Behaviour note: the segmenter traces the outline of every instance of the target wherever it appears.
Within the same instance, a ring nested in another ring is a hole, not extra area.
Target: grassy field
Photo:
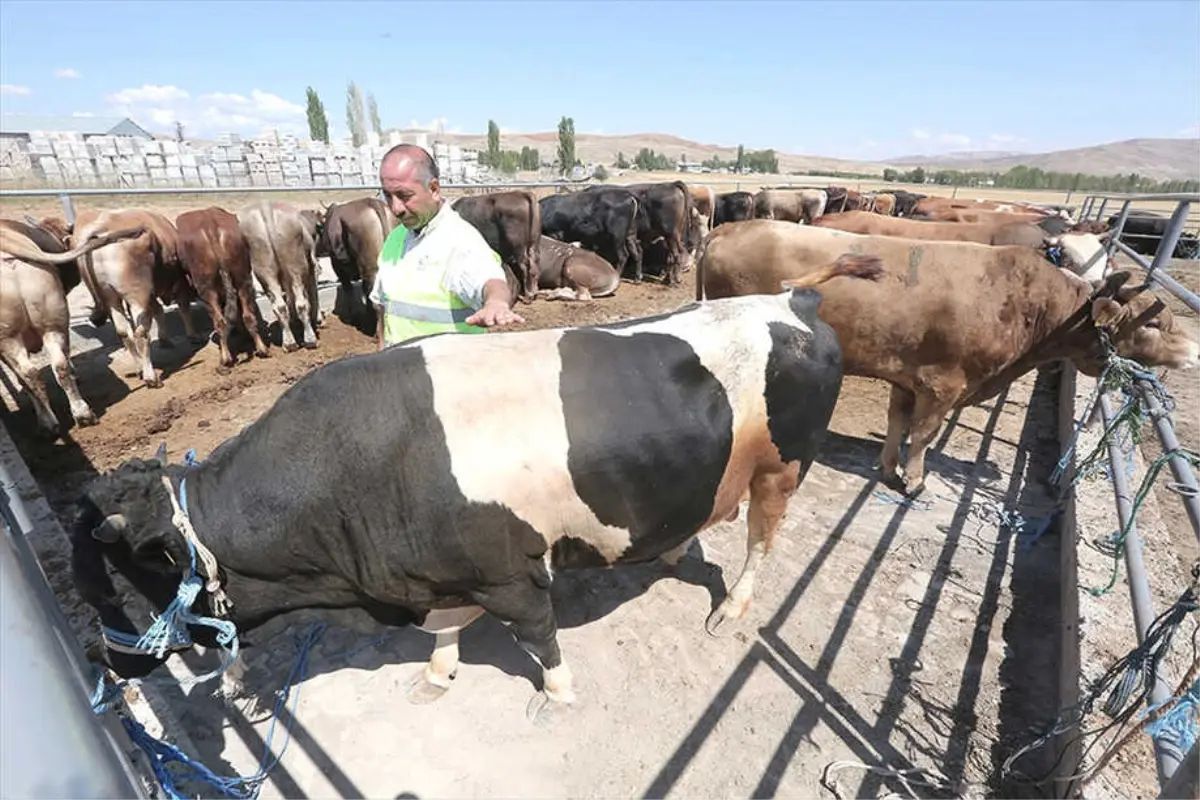
[[[961,188],[884,182],[880,180],[832,178],[817,176],[775,175],[703,175],[667,172],[642,173],[626,171],[609,179],[612,184],[682,180],[686,182],[711,186],[715,192],[746,191],[755,192],[765,187],[795,186],[823,187],[836,184],[859,191],[884,191],[900,189],[936,196],[989,200],[1081,204],[1088,194],[1057,191],[1018,190],[997,188]],[[169,215],[191,209],[215,205],[232,211],[263,196],[307,207],[314,207],[320,202],[342,202],[376,193],[372,187],[329,187],[316,191],[262,192],[236,189],[218,193],[140,193],[134,190],[117,194],[94,196],[72,196],[76,211],[84,208],[107,209],[126,207],[148,207]],[[15,217],[25,214],[38,216],[63,214],[58,197],[0,196],[0,216]],[[465,190],[448,188],[445,193],[451,197],[504,189],[503,185],[491,186],[482,185]],[[1175,203],[1146,202],[1137,204],[1137,208],[1169,214],[1174,210]],[[537,173],[523,173],[517,176],[518,182],[538,181]],[[1200,208],[1193,209],[1191,229],[1200,228]],[[554,192],[554,188],[547,187],[534,190],[540,197]],[[1114,213],[1120,209],[1120,202],[1110,201],[1107,211]],[[1,188],[13,191],[22,189],[10,184]]]

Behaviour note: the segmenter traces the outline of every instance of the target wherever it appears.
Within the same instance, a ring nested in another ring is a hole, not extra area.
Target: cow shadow
[[[884,479],[879,466],[885,434],[872,432],[866,437],[851,436],[830,430],[815,461],[831,469],[870,480],[878,480],[892,490],[904,492],[903,482],[894,476]],[[945,421],[938,437],[926,452],[926,475],[937,475],[951,485],[961,485],[969,475],[981,476],[985,481],[1001,478],[1000,468],[992,458],[974,462],[954,457],[943,451],[949,433],[958,425],[959,411],[954,411]],[[903,444],[900,456],[902,466],[908,454],[908,444]]]

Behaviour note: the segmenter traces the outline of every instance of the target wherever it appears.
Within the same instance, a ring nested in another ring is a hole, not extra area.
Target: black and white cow
[[[102,660],[122,677],[148,674],[161,659],[118,643],[141,632],[114,589],[106,564],[115,568],[161,612],[174,597],[189,551],[174,522],[170,492],[186,477],[186,511],[198,539],[216,559],[221,590],[233,604],[226,617],[244,633],[291,609],[361,607],[386,624],[415,625],[436,635],[433,656],[408,696],[415,702],[434,700],[447,690],[458,666],[458,631],[487,611],[508,624],[517,641],[543,668],[544,691],[532,708],[553,711],[574,701],[571,672],[559,649],[550,591],[553,570],[664,560],[674,564],[697,533],[734,515],[748,493],[748,550],[742,573],[705,625],[710,630],[746,614],[759,570],[790,499],[816,457],[838,398],[843,374],[841,347],[833,331],[816,316],[821,295],[811,287],[838,275],[875,280],[882,269],[876,258],[847,256],[784,292],[697,303],[669,314],[606,325],[473,336],[437,335],[323,365],[290,387],[264,415],[192,467],[135,459],[96,479],[81,499],[72,537],[76,586],[112,632]],[[537,435],[512,424],[514,414],[537,416]],[[192,640],[211,647],[215,640],[205,628],[190,627]],[[208,592],[201,592],[195,613],[216,614]]]

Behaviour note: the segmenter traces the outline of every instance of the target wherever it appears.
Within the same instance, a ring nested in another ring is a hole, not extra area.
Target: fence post
[[[1172,257],[1176,246],[1181,236],[1191,205],[1189,201],[1181,200],[1178,204],[1168,224],[1166,232],[1160,242],[1152,261],[1148,277],[1158,270],[1165,266]]]
[[[60,195],[60,199],[63,209],[66,221],[69,227],[73,228],[76,218],[76,214],[73,205],[72,197],[68,194],[64,193]]]

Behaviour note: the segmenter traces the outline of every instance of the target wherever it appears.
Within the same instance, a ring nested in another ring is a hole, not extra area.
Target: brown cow
[[[1001,211],[975,210],[946,206],[934,207],[929,213],[914,212],[913,218],[938,222],[961,223],[992,223],[1019,222],[1037,223],[1045,218],[1044,215],[1033,213],[1020,213]]]
[[[80,247],[68,251],[58,238],[43,228],[8,219],[0,219],[0,361],[12,371],[31,397],[39,428],[56,438],[61,430],[38,370],[29,357],[45,349],[57,382],[68,399],[72,417],[79,426],[95,424],[96,416],[79,391],[70,359],[70,314],[66,295],[80,283],[78,259],[87,253],[119,241],[141,236],[145,231],[139,228],[108,232],[100,231]]]
[[[538,291],[539,255],[538,239],[541,235],[541,210],[536,194],[527,190],[512,190],[460,197],[452,205],[452,209],[479,231],[492,250],[498,254],[507,272],[511,274],[510,289],[515,280],[517,291],[513,293],[511,306],[518,299],[525,303],[531,303]]]
[[[884,218],[874,213],[863,211],[853,211],[824,216],[815,222],[815,226],[866,235],[887,236],[936,241],[960,241],[994,245],[1018,245],[1036,248],[1041,247],[1048,236],[1038,225],[1020,221],[969,223],[931,222],[890,217]]]
[[[310,211],[308,215],[285,203],[261,200],[241,208],[237,216],[240,228],[248,244],[252,271],[270,300],[277,321],[281,327],[283,348],[288,352],[296,350],[298,345],[291,329],[293,317],[297,318],[303,329],[302,340],[304,347],[312,349],[318,346],[315,330],[321,323],[317,283],[316,229],[318,218]]]
[[[1037,365],[1068,358],[1085,374],[1096,377],[1102,369],[1106,352],[1097,330],[1103,329],[1119,355],[1149,366],[1194,367],[1200,351],[1162,303],[1143,287],[1122,288],[1130,273],[1116,272],[1095,286],[1062,269],[1048,268],[1041,256],[1028,248],[862,236],[833,230],[758,220],[723,226],[710,235],[697,267],[698,298],[780,293],[785,281],[809,275],[844,253],[880,257],[887,275],[877,283],[836,280],[823,284],[819,316],[836,330],[844,351],[846,374],[881,379],[892,384],[887,437],[881,459],[882,472],[891,479],[899,463],[899,449],[906,430],[911,430],[912,439],[905,471],[905,491],[916,495],[924,487],[924,455],[949,411],[986,400]]]
[[[666,285],[679,284],[681,272],[691,268],[693,256],[689,246],[697,244],[693,239],[695,233],[692,196],[686,184],[681,181],[667,182],[634,184],[622,187],[634,195],[638,202],[637,217],[637,232],[644,254],[652,254],[660,244],[665,254],[662,276]],[[642,263],[635,264],[634,283],[642,280]]]
[[[84,211],[77,216],[71,240],[74,245],[81,245],[102,231],[139,226],[147,230],[144,236],[119,242],[83,257],[81,272],[94,303],[89,319],[97,327],[110,318],[134,363],[139,365],[142,382],[149,388],[162,387],[161,378],[151,362],[149,335],[152,321],[156,323],[156,341],[163,348],[175,347],[166,333],[164,304],[177,304],[187,337],[193,341],[198,338],[190,315],[190,305],[195,293],[179,260],[176,231],[170,220],[158,213],[141,209],[123,209],[110,211]]]
[[[538,297],[551,300],[556,299],[585,301],[615,294],[620,283],[620,277],[615,267],[596,253],[543,235],[539,237],[539,288]]]
[[[337,308],[346,313],[346,319],[374,333],[376,322],[374,305],[367,299],[373,288],[380,253],[385,239],[399,222],[384,202],[374,197],[367,197],[325,207],[323,228],[318,239],[318,253],[327,252],[340,286]]]
[[[219,372],[224,372],[235,363],[228,345],[228,336],[239,320],[254,342],[256,356],[267,358],[269,351],[259,332],[257,308],[254,300],[250,250],[235,215],[216,207],[183,212],[176,219],[179,256],[197,292],[207,308],[217,335],[220,352]]]
[[[699,228],[701,240],[715,225],[716,197],[711,186],[695,184],[688,184],[692,199],[696,217],[702,219],[703,223]],[[695,244],[698,248],[699,241]]]
[[[873,210],[876,214],[889,217],[894,215],[896,200],[895,196],[889,193],[877,193],[874,198]]]

